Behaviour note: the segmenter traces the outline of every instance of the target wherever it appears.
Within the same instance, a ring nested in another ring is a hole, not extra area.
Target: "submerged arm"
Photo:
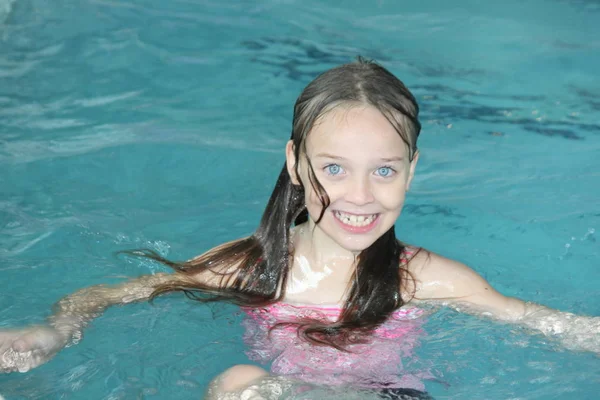
[[[572,350],[590,351],[600,354],[600,317],[581,316],[556,310],[540,305],[505,296],[498,292],[483,278],[473,270],[461,263],[447,259],[432,253],[420,255],[418,260],[411,268],[417,282],[416,286],[415,299],[440,301],[458,311],[492,318],[492,319],[516,324],[559,341],[566,348]]]
[[[147,300],[158,286],[166,283],[183,284],[191,281],[184,274],[160,274],[140,276],[115,286],[99,285],[82,289],[60,300],[54,307],[54,312],[48,319],[48,324],[13,330],[0,330],[0,372],[11,372],[16,371],[25,372],[46,362],[64,347],[71,343],[75,344],[81,339],[83,330],[93,319],[101,315],[104,310],[113,305],[120,305],[138,301]]]
[[[180,274],[159,273],[152,275],[144,275],[127,281],[121,284],[112,286],[104,285],[97,285],[81,289],[65,297],[53,306],[53,313],[48,319],[49,325],[60,332],[75,345],[81,338],[83,330],[93,319],[99,316],[110,306],[126,304],[149,299],[151,295],[158,286],[167,283],[187,282],[191,280]]]
[[[570,350],[580,350],[594,352],[600,355],[600,317],[596,317],[582,316],[571,313],[558,311],[544,306],[533,303],[525,303],[525,314],[517,322],[525,327],[539,331],[546,336],[558,338],[563,346]]]

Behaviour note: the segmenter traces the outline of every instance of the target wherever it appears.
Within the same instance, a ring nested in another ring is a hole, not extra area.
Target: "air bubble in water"
[[[586,240],[594,235],[595,231],[595,229],[593,228],[588,228],[587,232],[586,233],[581,239],[582,241],[585,240]]]

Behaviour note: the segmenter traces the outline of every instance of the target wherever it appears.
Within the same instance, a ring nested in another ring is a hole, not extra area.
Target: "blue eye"
[[[325,167],[326,172],[330,175],[339,175],[342,171],[342,169],[339,165],[335,164],[331,164]]]
[[[376,170],[378,175],[382,177],[388,177],[392,175],[393,175],[394,171],[392,168],[388,167],[381,167]]]

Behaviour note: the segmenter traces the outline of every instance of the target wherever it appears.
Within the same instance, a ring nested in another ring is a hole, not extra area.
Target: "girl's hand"
[[[167,283],[185,284],[189,286],[190,280],[187,275],[158,273],[153,275],[146,275],[135,278],[115,286],[97,285],[82,289],[62,299],[55,305],[54,312],[48,319],[49,324],[14,330],[0,330],[0,373],[5,373],[17,371],[25,372],[50,360],[57,352],[70,343],[76,344],[81,338],[83,330],[92,319],[98,316],[109,306],[147,300],[158,286]]]
[[[59,351],[69,343],[69,336],[50,326],[35,326],[33,327],[16,330],[0,330],[0,373],[18,372],[26,372],[48,361]]]

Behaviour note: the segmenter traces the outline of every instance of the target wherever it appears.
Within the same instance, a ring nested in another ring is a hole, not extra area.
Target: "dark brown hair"
[[[190,276],[208,270],[220,277],[218,285],[200,283],[192,279],[188,283],[166,284],[155,289],[152,297],[175,291],[183,292],[190,298],[201,301],[226,300],[242,306],[257,307],[281,301],[284,297],[293,251],[290,238],[291,226],[307,221],[308,215],[304,205],[304,184],[294,185],[284,164],[257,230],[250,237],[220,246],[190,261],[178,263],[169,261],[149,250],[134,252],[164,263],[179,272]],[[305,139],[318,119],[338,105],[368,105],[376,108],[389,120],[408,147],[410,161],[414,158],[420,127],[417,101],[402,82],[382,66],[359,57],[358,61],[332,68],[320,75],[303,90],[295,104],[292,132],[296,161],[305,153]],[[397,240],[393,226],[357,257],[356,268],[340,318],[333,322],[314,320],[297,322],[299,335],[312,343],[333,346],[340,349],[364,336],[386,320],[389,315],[405,303],[400,293],[401,281],[409,276],[400,261],[406,250],[404,245]],[[309,182],[321,200],[323,207],[316,223],[320,222],[329,203],[329,197],[317,179],[309,162]]]

